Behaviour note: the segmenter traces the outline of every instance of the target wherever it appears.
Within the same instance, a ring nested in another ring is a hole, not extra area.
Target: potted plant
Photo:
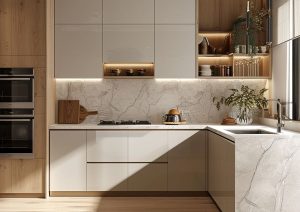
[[[219,111],[221,106],[221,105],[225,104],[226,106],[230,106],[234,107],[238,110],[236,119],[238,124],[251,124],[253,119],[252,118],[253,110],[258,109],[262,109],[267,107],[268,101],[264,96],[264,93],[268,90],[264,88],[258,91],[255,90],[248,87],[249,86],[242,85],[241,89],[240,90],[236,89],[230,89],[231,93],[232,92],[230,96],[226,97],[223,96],[219,98],[215,97],[213,97],[213,102],[216,106]]]

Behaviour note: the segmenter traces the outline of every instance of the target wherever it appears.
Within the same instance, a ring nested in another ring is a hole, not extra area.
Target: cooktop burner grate
[[[97,125],[151,125],[151,122],[144,120],[138,120],[134,121],[130,120],[123,120],[119,121],[109,120],[100,120],[100,123]]]

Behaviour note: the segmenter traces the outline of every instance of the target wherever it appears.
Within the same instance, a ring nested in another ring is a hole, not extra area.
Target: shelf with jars
[[[154,77],[154,64],[152,63],[137,63],[133,64],[117,63],[106,63],[102,66],[104,66],[104,78],[117,79],[153,79]]]
[[[200,32],[198,36],[198,77],[207,79],[214,78],[251,78],[255,79],[260,78],[271,78],[271,59],[270,49],[263,46],[259,46],[251,47],[251,54],[246,54],[246,49],[245,45],[241,45],[237,46],[238,49],[233,48],[231,42],[231,32]]]

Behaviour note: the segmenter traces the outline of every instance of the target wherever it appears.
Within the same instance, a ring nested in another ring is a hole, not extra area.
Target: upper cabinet
[[[195,0],[156,0],[155,3],[155,24],[195,24],[196,14],[195,16],[196,10],[196,6],[195,8],[196,3]]]
[[[102,58],[102,0],[56,0],[55,3],[55,78],[101,78],[103,73]]]
[[[55,24],[101,24],[102,22],[102,0],[87,0],[89,1],[83,0],[56,0],[55,3]]]
[[[103,24],[154,24],[154,0],[103,0]]]
[[[155,28],[155,74],[157,78],[195,78],[196,59],[195,46],[195,25],[156,25]]]
[[[55,30],[55,77],[60,78],[101,78],[102,74],[102,27],[98,25],[56,25]]]
[[[103,25],[103,62],[106,63],[150,63],[154,62],[154,25]]]
[[[272,13],[273,21],[273,45],[276,45],[284,42],[288,40],[293,38],[293,24],[294,26],[293,19],[293,0],[274,0],[272,9],[273,15]]]
[[[295,37],[300,36],[300,18],[299,20],[300,14],[300,0],[294,0],[294,24],[295,30],[294,28],[295,36]]]

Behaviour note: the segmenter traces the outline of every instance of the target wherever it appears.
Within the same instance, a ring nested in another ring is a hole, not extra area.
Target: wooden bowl
[[[169,110],[168,114],[173,115],[180,115],[180,113],[178,109],[172,109],[170,110]]]

